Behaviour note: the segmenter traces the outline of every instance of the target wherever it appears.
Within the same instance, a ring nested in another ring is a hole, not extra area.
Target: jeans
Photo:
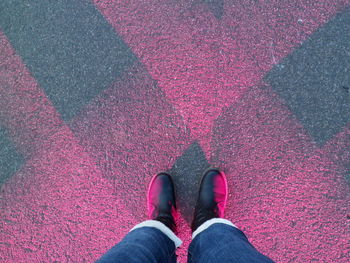
[[[188,263],[205,262],[220,262],[261,263],[269,263],[273,262],[272,260],[257,251],[249,241],[243,232],[231,224],[222,223],[215,220],[199,231],[198,230],[190,245],[188,253]],[[176,248],[181,244],[174,240],[174,234],[164,233],[163,229],[164,225],[159,230],[158,227],[142,226],[131,231],[126,235],[122,241],[113,247],[96,262],[100,263],[113,262],[176,262]],[[167,231],[171,230],[167,228]]]

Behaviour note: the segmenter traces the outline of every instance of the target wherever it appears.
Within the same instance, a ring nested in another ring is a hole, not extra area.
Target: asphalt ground
[[[181,215],[178,225],[184,244],[178,251],[180,263],[185,261],[191,234],[189,229],[201,174],[210,165],[221,167],[227,175],[230,193],[226,216],[244,231],[254,246],[277,262],[348,262],[350,255],[349,241],[350,207],[350,0],[307,1],[252,1],[199,0],[195,1],[127,1],[107,0],[55,1],[3,0],[0,4],[0,159],[1,209],[0,262],[90,262],[95,260],[124,236],[132,226],[146,218],[145,196],[148,184],[154,173],[168,170],[174,177]]]

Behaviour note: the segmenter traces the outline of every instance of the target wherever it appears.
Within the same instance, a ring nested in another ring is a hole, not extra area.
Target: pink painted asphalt
[[[147,184],[154,173],[170,168],[187,147],[198,139],[208,158],[225,169],[231,193],[226,215],[243,230],[257,248],[278,262],[308,262],[314,260],[326,262],[347,262],[350,255],[348,240],[350,189],[343,176],[349,164],[350,143],[348,126],[323,147],[319,149],[280,98],[261,79],[268,70],[349,2],[330,1],[323,5],[307,1],[290,4],[268,3],[238,5],[225,4],[225,15],[221,21],[217,20],[205,4],[173,3],[163,4],[138,2],[121,4],[114,1],[95,1],[96,6],[141,60],[107,89],[99,94],[82,112],[67,124],[63,121],[4,35],[0,32],[0,95],[0,122],[9,130],[18,151],[24,154],[27,163],[1,188],[1,214],[0,259],[6,262],[80,262],[95,260],[107,249],[116,243],[132,226],[145,218],[146,211],[145,202]],[[190,238],[189,226],[180,218],[180,236],[186,242],[179,251],[180,261],[184,262]],[[283,21],[275,15],[277,9],[283,13]]]
[[[194,2],[181,1],[177,3],[169,2],[160,4],[155,1],[149,1],[145,3],[134,1],[123,2],[104,0],[94,2],[101,12],[138,57],[165,93],[168,100],[184,118],[194,139],[199,139],[206,152],[210,152],[210,141],[213,121],[218,117],[222,108],[238,100],[249,86],[253,85],[258,81],[277,63],[308,36],[350,2],[329,1],[325,4],[316,4],[311,1],[294,1],[286,3],[279,1],[269,1],[265,3],[250,2],[246,5],[239,3],[225,4],[225,15],[223,21],[217,20],[209,10],[207,5]]]
[[[161,91],[142,66],[136,65],[128,74],[114,83],[86,108],[85,112],[73,119],[70,125],[75,135],[80,138],[80,142],[97,163],[106,178],[111,180],[112,184],[117,190],[118,195],[135,215],[139,216],[145,214],[145,207],[137,204],[144,204],[148,184],[155,173],[169,169],[190,143],[189,134],[183,120],[166,101]]]
[[[2,59],[1,67],[5,69],[6,74],[1,74],[1,93],[6,99],[1,101],[1,119],[10,131],[18,150],[25,154],[26,160],[25,166],[2,187],[1,201],[1,260],[5,262],[38,262],[43,261],[78,262],[84,259],[95,259],[105,250],[109,247],[110,242],[117,242],[119,237],[127,233],[128,227],[123,226],[124,222],[131,224],[136,224],[137,220],[125,212],[123,217],[119,217],[119,211],[127,211],[116,196],[115,189],[103,179],[101,171],[96,167],[95,163],[80,145],[72,132],[60,119],[49,101],[18,57],[10,46],[5,36],[1,33],[0,40],[2,50],[1,54],[6,55],[6,59]]]
[[[229,179],[229,188],[232,192],[228,215],[237,226],[243,229],[255,245],[278,262],[284,262],[288,259],[300,262],[308,262],[321,259],[327,262],[346,262],[349,253],[348,244],[348,230],[345,226],[350,223],[347,217],[349,213],[350,189],[339,166],[333,163],[330,155],[316,147],[312,142],[296,119],[272,92],[270,88],[264,85],[252,89],[238,102],[225,110],[217,122],[214,138],[214,144],[218,151],[214,157],[226,170]]]

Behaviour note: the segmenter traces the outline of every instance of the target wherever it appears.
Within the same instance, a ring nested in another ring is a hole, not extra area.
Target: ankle
[[[195,216],[192,222],[191,226],[192,234],[195,230],[196,232],[196,229],[207,221],[215,218],[219,218],[218,214],[216,213],[215,212],[215,211],[209,209],[204,211],[202,211],[204,210],[195,212]]]
[[[153,219],[162,223],[167,227],[172,230],[175,234],[177,234],[177,230],[175,221],[173,217],[168,215],[160,215]]]

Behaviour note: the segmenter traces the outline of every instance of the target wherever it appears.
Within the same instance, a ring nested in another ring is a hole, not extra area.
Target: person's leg
[[[161,173],[153,177],[149,187],[147,196],[148,212],[148,216],[151,220],[145,221],[135,227],[126,235],[122,241],[108,251],[98,262],[176,262],[176,256],[175,252],[176,248],[180,246],[182,242],[175,235],[176,231],[175,218],[177,216],[174,184],[170,176],[165,173]]]
[[[244,263],[248,262],[252,263],[257,262],[274,262],[258,252],[249,242],[243,232],[236,228],[230,221],[223,219],[228,193],[227,183],[225,174],[218,169],[210,168],[204,174],[201,183],[193,221],[191,226],[193,235],[193,240],[189,248],[188,255],[188,263],[203,262],[237,262]]]
[[[167,227],[162,223],[156,220],[149,220],[137,225],[123,238],[123,240],[113,247],[98,260],[97,263],[128,262],[167,262],[176,263],[176,256],[175,252],[177,247],[181,246],[181,240]]]
[[[219,262],[226,263],[224,262],[237,263],[272,263],[273,261],[256,250],[252,244],[248,240],[244,233],[233,225],[230,221],[220,218],[216,218],[207,221],[198,228],[192,235],[193,240],[190,245],[188,253],[188,262],[191,263],[201,262],[205,263],[214,262]]]

